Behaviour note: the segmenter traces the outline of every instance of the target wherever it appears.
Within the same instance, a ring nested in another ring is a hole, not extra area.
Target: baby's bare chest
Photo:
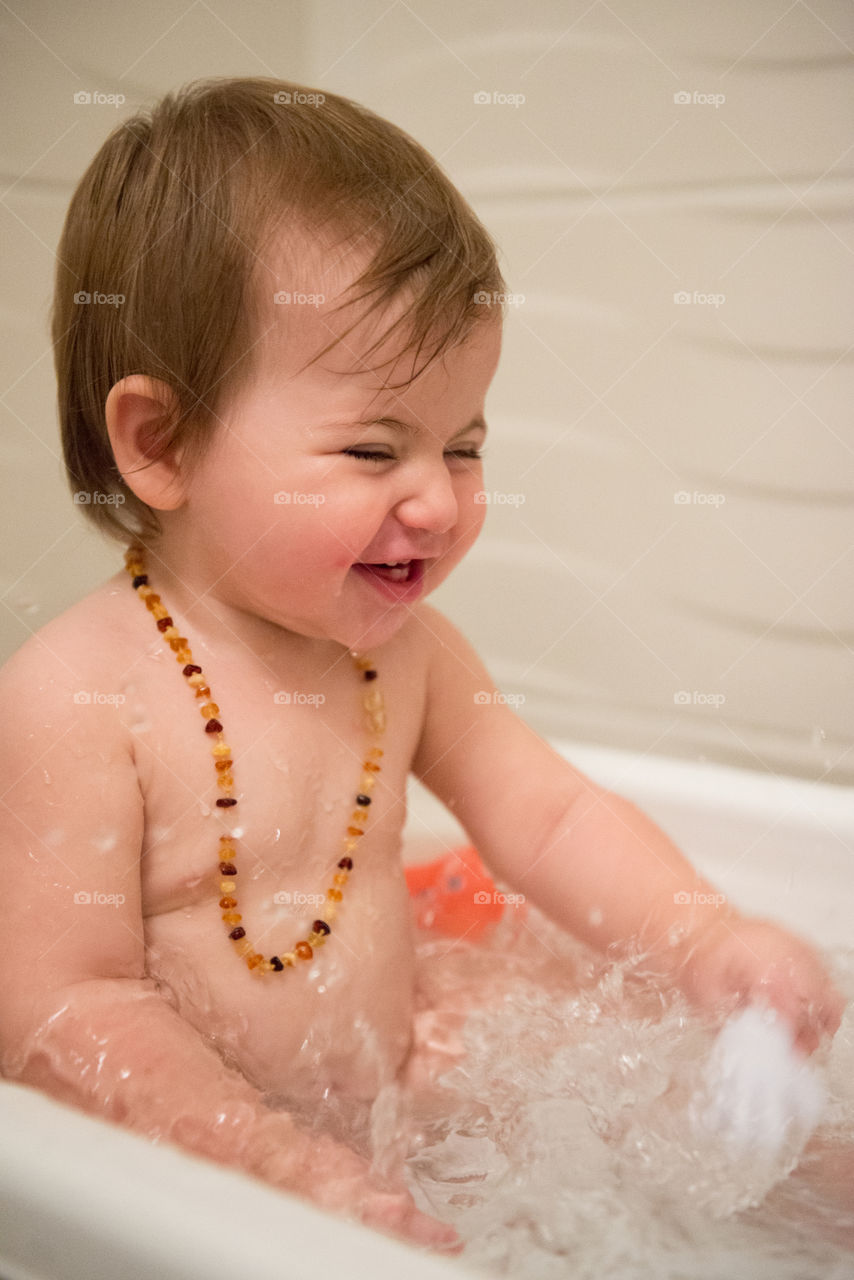
[[[138,690],[136,756],[146,812],[140,871],[148,973],[167,988],[183,1016],[226,1049],[258,1088],[310,1093],[320,1079],[369,1095],[402,1058],[408,1046],[413,962],[410,908],[399,854],[413,719],[403,712],[394,718],[396,738],[377,749],[377,736],[368,735],[350,685],[337,704],[270,702],[245,694],[226,710],[226,698],[218,699],[225,735],[232,749],[235,807],[216,807],[219,788],[201,716],[191,702],[190,715],[162,709],[152,688]],[[266,957],[286,955],[312,934],[314,920],[329,918],[332,933],[324,947],[293,973],[252,975],[228,938],[235,913],[253,949]],[[228,856],[237,875],[223,875],[222,836],[236,851]],[[337,864],[349,856],[352,867],[344,874]],[[224,893],[223,880],[231,881],[233,892]]]
[[[159,699],[157,684],[134,688],[128,721],[133,738],[145,814],[141,869],[144,915],[150,916],[192,907],[220,895],[223,837],[235,848],[241,905],[252,905],[271,918],[311,910],[331,886],[339,858],[349,853],[357,867],[369,854],[373,876],[386,876],[396,864],[405,814],[405,791],[413,727],[405,714],[395,718],[396,740],[366,733],[358,690],[332,707],[326,703],[243,696],[218,701],[233,782],[227,791],[238,802],[227,809],[216,804],[224,795],[214,749],[221,737],[206,733],[204,717],[179,682],[175,697]]]

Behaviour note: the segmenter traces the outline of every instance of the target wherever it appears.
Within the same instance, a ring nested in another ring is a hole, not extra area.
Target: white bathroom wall
[[[61,480],[46,324],[55,243],[72,186],[116,118],[180,82],[209,74],[275,74],[353,96],[405,127],[431,150],[463,190],[499,241],[510,297],[504,361],[488,404],[487,521],[482,541],[435,598],[472,639],[519,712],[545,734],[842,782],[854,780],[852,549],[854,466],[850,420],[852,311],[851,162],[854,11],[848,0],[721,2],[534,0],[530,3],[379,0],[165,4],[125,11],[96,0],[82,12],[11,0],[0,28],[6,47],[4,170],[10,186],[0,208],[5,239],[2,375],[8,529],[0,550],[5,651],[118,566],[118,553],[84,529]],[[127,97],[120,107],[73,102],[80,89]]]

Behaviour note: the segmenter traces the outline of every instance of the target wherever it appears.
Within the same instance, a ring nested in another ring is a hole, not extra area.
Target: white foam
[[[736,1154],[759,1148],[764,1155],[775,1159],[789,1142],[805,1143],[820,1120],[827,1098],[816,1068],[794,1048],[792,1033],[787,1023],[772,1010],[753,1005],[730,1017],[713,1046],[705,1071],[705,1082],[710,1100],[699,1115],[701,1123],[723,1137],[728,1147]]]

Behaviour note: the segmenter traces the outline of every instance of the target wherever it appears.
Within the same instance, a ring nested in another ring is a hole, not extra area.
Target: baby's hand
[[[454,1228],[418,1210],[408,1190],[384,1190],[372,1180],[369,1162],[348,1147],[325,1135],[309,1136],[301,1133],[295,1140],[300,1149],[298,1157],[293,1145],[280,1151],[278,1157],[268,1158],[260,1172],[267,1180],[305,1196],[320,1208],[354,1217],[365,1224],[398,1236],[412,1244],[431,1247],[449,1254],[460,1253],[464,1245]]]
[[[725,916],[703,930],[690,944],[690,950],[680,981],[687,994],[705,1008],[729,1003],[741,1006],[752,1003],[771,1005],[788,1021],[793,1030],[796,1048],[809,1055],[818,1047],[822,1035],[836,1033],[845,1003],[813,948],[801,939],[772,923],[749,917]]]

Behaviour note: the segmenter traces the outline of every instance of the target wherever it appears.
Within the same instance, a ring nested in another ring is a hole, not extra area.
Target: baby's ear
[[[112,387],[105,404],[106,425],[118,469],[125,483],[142,502],[154,509],[171,510],[181,506],[184,500],[184,476],[180,466],[180,458],[175,450],[159,453],[163,436],[177,416],[178,404],[174,391],[164,382],[138,374],[126,377]]]

